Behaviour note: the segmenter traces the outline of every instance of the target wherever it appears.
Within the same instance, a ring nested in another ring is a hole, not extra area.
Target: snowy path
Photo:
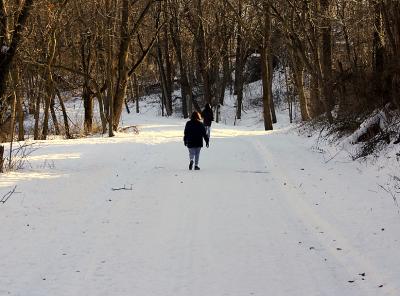
[[[266,133],[218,126],[214,130],[210,149],[203,149],[200,160],[201,172],[187,171],[187,153],[182,141],[183,121],[160,121],[142,124],[139,136],[124,135],[114,138],[55,141],[37,150],[30,159],[31,170],[1,176],[0,193],[6,193],[14,184],[18,184],[17,191],[6,204],[0,204],[0,295],[57,295],[219,296],[270,295],[276,296],[349,295],[400,295],[400,218],[390,198],[376,188],[379,177],[353,163],[324,162],[322,155],[312,152],[303,138],[281,132]],[[132,190],[111,191],[111,188],[130,187],[132,183]]]

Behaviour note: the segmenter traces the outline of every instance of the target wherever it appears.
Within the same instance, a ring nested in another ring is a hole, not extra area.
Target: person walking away
[[[214,121],[213,110],[212,112],[211,106],[208,102],[205,106],[204,110],[202,112],[203,122],[206,129],[206,133],[207,133],[209,140],[210,138],[210,133],[212,121]]]
[[[189,153],[190,164],[189,165],[189,170],[192,170],[193,164],[195,165],[194,170],[200,170],[199,165],[198,167],[201,148],[203,147],[203,139],[205,140],[207,149],[209,146],[209,138],[207,135],[205,127],[201,121],[201,116],[199,112],[196,111],[192,113],[191,118],[186,124],[184,132],[184,144],[188,147]]]

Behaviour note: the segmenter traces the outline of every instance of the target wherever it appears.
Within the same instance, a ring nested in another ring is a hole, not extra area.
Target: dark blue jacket
[[[202,112],[203,121],[205,126],[211,126],[212,121],[214,120],[213,113],[212,109],[210,108],[205,108]]]
[[[203,123],[197,120],[191,120],[186,123],[186,124],[184,132],[184,141],[185,145],[189,148],[196,148],[203,147],[203,137],[207,144],[209,141],[209,139],[206,133],[205,127],[204,127]]]

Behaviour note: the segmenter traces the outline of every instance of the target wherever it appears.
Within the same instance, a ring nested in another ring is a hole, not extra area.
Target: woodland
[[[159,92],[163,115],[169,116],[175,113],[186,119],[192,110],[200,110],[205,103],[210,103],[216,111],[223,105],[226,90],[237,95],[236,118],[241,119],[244,84],[257,80],[262,80],[262,95],[259,99],[262,108],[265,130],[272,130],[276,119],[272,87],[274,72],[284,70],[288,90],[285,99],[299,108],[302,122],[318,121],[340,133],[352,132],[369,116],[379,110],[396,117],[400,107],[400,1],[393,0],[177,0],[0,0],[0,142],[21,141],[31,136],[35,139],[47,139],[50,134],[61,135],[68,138],[95,133],[101,133],[113,136],[120,126],[120,118],[124,108],[130,112],[127,102],[136,102],[136,113],[140,110],[139,97],[154,92]],[[81,98],[84,106],[84,117],[79,127],[72,126],[65,103],[73,96]],[[361,140],[373,139],[380,141],[396,135],[394,130],[384,136],[379,124],[369,127]],[[23,127],[27,117],[34,117],[34,126],[28,131]],[[98,108],[102,124],[96,125],[93,120],[94,108]],[[172,96],[175,89],[180,89],[181,96]]]

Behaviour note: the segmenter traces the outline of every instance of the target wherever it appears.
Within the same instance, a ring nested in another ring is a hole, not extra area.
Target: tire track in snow
[[[279,163],[276,162],[277,157],[273,155],[261,141],[257,139],[248,140],[254,146],[262,160],[269,167],[274,167],[274,176],[276,176],[280,183],[276,182],[276,187],[279,191],[284,199],[281,199],[293,215],[299,217],[302,223],[309,229],[315,229],[316,226],[324,230],[324,238],[316,234],[314,236],[316,241],[320,243],[331,257],[348,273],[349,279],[353,278],[361,272],[365,272],[368,279],[360,283],[355,283],[358,288],[362,290],[362,295],[369,295],[373,296],[380,295],[389,295],[398,296],[398,288],[391,285],[386,285],[380,288],[377,287],[384,282],[383,278],[391,278],[391,275],[386,274],[369,260],[363,256],[337,228],[319,215],[317,211],[309,206],[298,191],[293,189],[290,185],[294,183]],[[336,246],[329,245],[332,241],[340,242],[340,247],[343,251],[339,252]],[[392,279],[391,283],[395,283],[397,279]],[[373,285],[367,287],[365,285]],[[282,184],[287,183],[287,186]]]

